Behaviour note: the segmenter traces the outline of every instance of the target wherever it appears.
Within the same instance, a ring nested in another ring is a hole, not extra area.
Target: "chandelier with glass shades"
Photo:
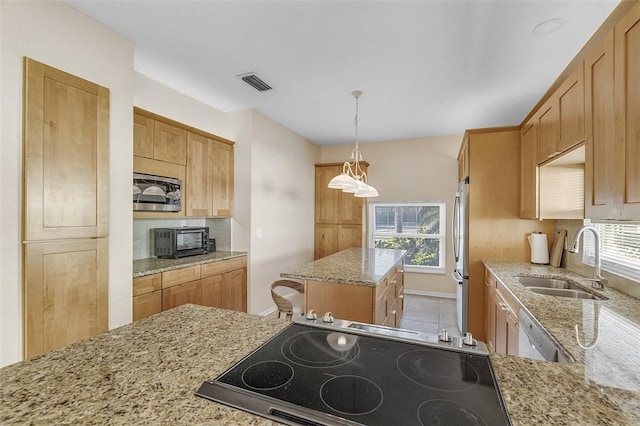
[[[359,162],[363,161],[362,155],[359,150],[358,127],[358,107],[359,97],[362,95],[363,91],[353,91],[352,94],[356,101],[355,128],[355,149],[352,150],[351,157],[352,162],[348,161],[344,163],[342,173],[330,180],[327,188],[336,189],[340,189],[346,193],[353,193],[355,197],[376,197],[379,195],[377,190],[372,186],[367,183],[367,175],[361,167]]]

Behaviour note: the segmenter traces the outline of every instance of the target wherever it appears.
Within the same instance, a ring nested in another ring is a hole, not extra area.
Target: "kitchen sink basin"
[[[590,299],[601,300],[604,298],[582,290],[577,289],[551,288],[543,287],[539,287],[529,286],[527,289],[535,293],[546,295],[564,297],[578,299]]]
[[[556,289],[578,289],[580,288],[572,284],[565,280],[551,278],[537,277],[533,277],[521,276],[517,278],[519,282],[526,287],[540,287]]]

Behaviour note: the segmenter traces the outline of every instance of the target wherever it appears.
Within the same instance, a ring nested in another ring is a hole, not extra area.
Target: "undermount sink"
[[[572,298],[577,299],[589,299],[602,300],[603,298],[594,294],[582,290],[570,289],[555,288],[535,287],[528,287],[528,291],[529,290],[535,293],[546,295],[564,297]]]
[[[602,300],[606,298],[586,291],[580,287],[566,280],[553,278],[535,277],[522,276],[517,277],[519,282],[529,290],[535,293],[546,295],[579,299],[589,299]]]
[[[526,287],[541,287],[559,289],[568,289],[572,288],[577,289],[578,287],[569,283],[568,281],[559,279],[552,278],[534,277],[521,276],[517,278],[519,282]]]

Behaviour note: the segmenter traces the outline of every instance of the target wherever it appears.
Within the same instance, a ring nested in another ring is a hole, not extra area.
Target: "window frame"
[[[439,207],[440,225],[438,234],[411,234],[407,233],[399,234],[385,234],[385,237],[399,237],[429,239],[437,239],[439,242],[439,266],[421,266],[404,264],[404,268],[405,272],[430,274],[438,274],[442,275],[446,273],[446,230],[447,226],[446,217],[446,201],[440,201],[399,202],[382,201],[368,202],[368,248],[375,248],[375,207],[405,207],[409,206],[422,207]]]

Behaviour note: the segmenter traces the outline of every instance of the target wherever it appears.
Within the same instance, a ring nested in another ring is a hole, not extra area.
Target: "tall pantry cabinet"
[[[343,163],[315,164],[315,240],[314,259],[318,259],[349,248],[363,246],[363,230],[365,222],[363,216],[364,198],[355,197],[352,193],[344,193],[340,190],[327,188],[327,185],[332,178],[342,173]],[[361,166],[366,173],[368,163],[360,162]]]
[[[520,176],[521,160],[520,129],[516,127],[495,128],[466,130],[458,158],[459,164],[459,179],[469,178],[468,235],[469,246],[468,261],[469,281],[468,298],[468,327],[470,332],[480,340],[487,341],[485,322],[485,308],[489,301],[485,299],[484,267],[482,261],[488,259],[530,261],[530,251],[526,237],[533,232],[544,232],[549,236],[553,235],[554,221],[524,220],[520,218]]]
[[[24,66],[23,201],[23,357],[29,358],[106,331],[108,327],[108,280],[107,276],[108,224],[108,182],[109,90],[93,83],[25,57]]]

